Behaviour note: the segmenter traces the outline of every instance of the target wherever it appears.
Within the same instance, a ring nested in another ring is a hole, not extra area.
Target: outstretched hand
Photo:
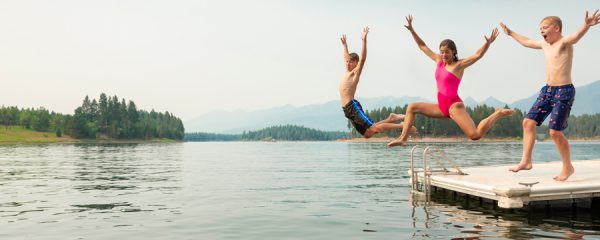
[[[495,40],[499,33],[497,28],[494,28],[492,31],[492,32],[489,38],[486,36],[483,37],[486,39],[486,43],[490,44]]]
[[[503,30],[505,34],[510,35],[511,33],[511,31],[504,23],[500,22],[500,25]]]
[[[599,10],[596,10],[592,16],[590,17],[589,18],[588,11],[586,11],[585,20],[585,24],[590,27],[595,25],[599,23],[600,21],[600,17]]]
[[[412,15],[408,15],[406,18],[407,22],[407,25],[403,25],[411,32],[415,31],[414,30],[412,25],[412,21],[413,19]]]
[[[346,37],[346,36],[344,33],[341,38],[340,38],[343,45],[346,46],[347,46]]]
[[[362,40],[366,40],[368,32],[369,32],[369,27],[365,27],[363,30],[361,38]]]

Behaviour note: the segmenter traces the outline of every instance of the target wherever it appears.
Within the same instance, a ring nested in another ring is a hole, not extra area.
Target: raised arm
[[[361,38],[362,40],[362,47],[361,54],[359,58],[357,73],[360,74],[365,63],[367,55],[367,36],[369,32],[369,27],[365,27],[363,30]]]
[[[473,55],[462,60],[458,62],[458,67],[463,68],[463,69],[469,67],[483,57],[494,40],[495,40],[499,33],[497,28],[494,28],[491,33],[490,37],[484,36],[485,40],[485,42],[483,46]]]
[[[427,56],[435,62],[437,63],[440,59],[440,55],[435,53],[430,49],[429,49],[425,43],[418,35],[414,30],[412,23],[413,18],[412,15],[410,15],[406,17],[407,23],[408,24],[404,26],[411,32],[413,38],[417,44],[420,50],[424,52]]]
[[[587,10],[586,12],[583,26],[581,27],[574,33],[565,37],[564,42],[570,44],[574,44],[578,42],[581,39],[591,26],[593,26],[599,23],[600,21],[600,15],[597,9],[591,17],[589,17]]]
[[[532,40],[524,36],[518,34],[509,29],[506,25],[501,22],[500,25],[504,32],[506,34],[516,40],[517,42],[526,47],[536,49],[541,49],[541,42]]]
[[[342,46],[343,44],[344,58],[344,64],[346,64],[346,63],[349,59],[350,58],[348,48],[346,39],[346,35],[344,33],[341,38]]]

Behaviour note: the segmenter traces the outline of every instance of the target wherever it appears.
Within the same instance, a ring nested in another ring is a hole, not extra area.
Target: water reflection
[[[415,232],[413,236],[421,236],[422,229],[441,228],[454,231],[453,239],[472,239],[489,238],[522,239],[557,238],[580,239],[584,237],[600,237],[600,210],[587,208],[569,209],[553,209],[552,211],[518,210],[492,208],[489,204],[476,201],[469,201],[464,198],[452,200],[440,193],[432,195],[433,201],[428,202],[417,195],[412,195],[410,201],[412,209],[411,215]]]
[[[572,214],[557,214],[552,216],[488,211],[472,204],[466,206],[437,200],[431,205],[414,204],[408,193],[408,148],[388,149],[383,143],[299,142],[260,143],[256,142],[229,143],[144,144],[71,144],[0,146],[0,222],[2,239],[110,239],[115,238],[140,239],[390,239],[515,238],[565,238],[566,234],[583,234],[586,238],[599,233],[597,215]],[[463,166],[516,163],[521,150],[520,144],[451,143],[438,145]],[[573,145],[573,159],[600,158],[600,145]],[[541,159],[553,160],[554,145],[537,144],[534,153]]]
[[[120,214],[132,212],[148,211],[173,210],[177,208],[154,203],[149,199],[164,194],[173,194],[181,189],[181,148],[173,144],[57,144],[53,145],[4,145],[0,147],[3,153],[0,157],[0,162],[3,167],[0,170],[0,218],[7,222],[22,221],[45,212],[52,216],[86,212]]]

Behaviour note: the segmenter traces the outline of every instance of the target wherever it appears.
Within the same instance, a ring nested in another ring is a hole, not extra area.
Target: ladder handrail
[[[431,156],[438,165],[440,165],[445,171],[449,172],[446,167],[441,161],[440,163],[439,157],[440,156],[448,163],[451,164],[454,169],[456,169],[457,173],[462,174],[460,175],[465,175],[465,174],[452,159],[447,156],[444,151],[442,151],[439,147],[435,146],[427,146],[424,151],[423,154],[423,158],[426,158],[427,156]],[[416,145],[411,149],[410,154],[410,164],[411,172],[414,172],[414,152],[415,152],[417,148],[421,147],[421,145]],[[432,150],[430,149],[433,149],[439,156],[437,156],[433,154]]]
[[[450,172],[446,167],[444,163],[445,162],[451,165],[455,169],[457,174],[466,175],[458,166],[455,162],[446,155],[439,147],[435,146],[427,146],[423,151],[422,160],[423,182],[422,186],[428,200],[429,200],[431,189],[431,175],[435,172],[442,172],[446,173]],[[411,180],[412,190],[418,190],[418,180],[419,182],[418,173],[414,167],[414,153],[421,145],[415,145],[410,152],[410,160]],[[428,161],[428,156],[436,162],[443,170],[434,170],[429,166]]]
[[[434,146],[427,146],[424,150],[423,152],[423,156],[424,160],[428,156],[436,162],[444,171],[449,172],[443,163],[439,160],[438,156],[434,155],[432,151],[431,152],[431,148],[434,148]]]
[[[437,159],[437,158],[431,151],[431,149],[435,150],[441,157],[455,169],[456,169],[457,173],[461,175],[466,175],[458,166],[453,160],[446,155],[444,151],[442,151],[439,147],[435,146],[428,146],[424,151],[425,153],[425,151],[429,152],[431,156],[436,157],[434,158],[433,158],[437,163],[441,165],[442,168],[444,168],[444,170],[447,170],[444,164],[440,163]]]
[[[415,190],[417,189],[418,183],[418,177],[416,172],[414,169],[414,152],[419,146],[420,145],[416,145],[411,149],[410,156],[410,163],[411,175],[411,179],[412,189]]]
[[[423,154],[423,177],[424,175],[423,183],[424,181],[423,188],[427,202],[429,202],[430,198],[430,186],[431,180],[430,182],[431,173],[431,169],[428,165],[427,157],[426,157],[428,152],[429,146],[424,149]]]

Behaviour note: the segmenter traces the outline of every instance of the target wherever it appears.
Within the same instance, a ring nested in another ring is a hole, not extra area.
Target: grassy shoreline
[[[183,142],[182,140],[164,139],[151,139],[147,140],[143,139],[129,139],[125,140],[105,138],[101,139],[77,139],[64,135],[58,138],[54,132],[39,132],[18,126],[11,126],[9,127],[0,127],[0,144],[22,144],[53,143],[168,143]]]

